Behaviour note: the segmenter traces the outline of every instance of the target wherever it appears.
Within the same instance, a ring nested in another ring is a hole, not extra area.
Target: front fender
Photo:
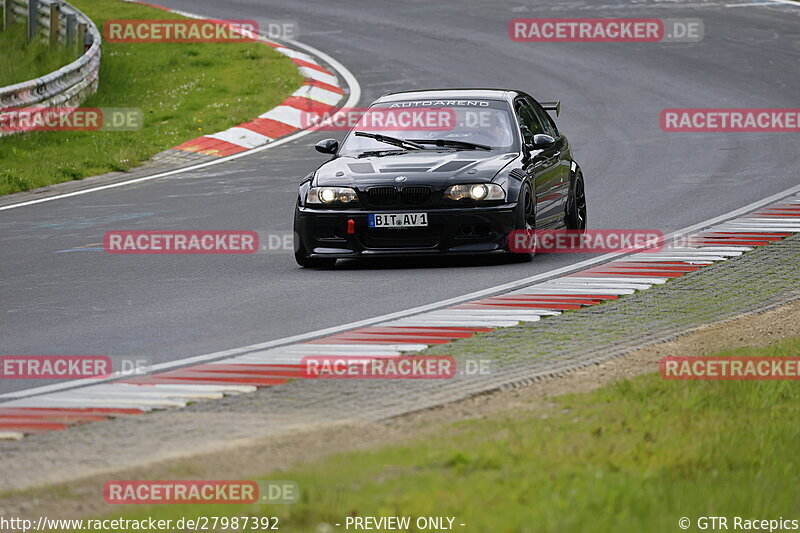
[[[313,178],[313,172],[304,178],[301,182],[299,187],[297,205],[301,207],[305,205],[305,199],[307,196],[308,191],[311,187],[312,182]]]

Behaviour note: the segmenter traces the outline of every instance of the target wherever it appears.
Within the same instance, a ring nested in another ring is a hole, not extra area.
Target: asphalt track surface
[[[797,133],[664,133],[658,123],[663,108],[797,108],[800,79],[800,7],[770,2],[583,2],[428,1],[160,0],[161,5],[220,18],[268,20],[291,19],[300,22],[300,40],[334,56],[360,80],[363,105],[388,91],[438,87],[519,87],[542,100],[561,99],[564,109],[559,124],[570,139],[587,179],[590,228],[652,228],[668,232],[717,216],[800,183]],[[313,143],[332,135],[323,132],[223,164],[162,179],[0,212],[0,354],[49,355],[88,354],[146,358],[158,363],[294,335],[422,305],[555,269],[586,258],[578,255],[539,255],[532,264],[511,264],[499,259],[394,259],[342,263],[333,270],[301,270],[289,251],[243,256],[113,256],[96,249],[107,230],[243,229],[279,234],[290,232],[298,182],[326,158],[313,150]],[[620,17],[701,18],[705,24],[705,39],[699,43],[515,43],[508,38],[507,23],[517,17]],[[43,383],[0,381],[0,393]]]

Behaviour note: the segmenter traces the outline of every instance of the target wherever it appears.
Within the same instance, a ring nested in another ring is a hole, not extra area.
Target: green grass
[[[66,65],[75,59],[63,46],[51,47],[47,41],[39,39],[29,43],[27,39],[27,32],[24,24],[15,24],[5,31],[0,28],[0,48],[3,52],[3,57],[0,63],[0,88],[37,78],[60,68]]]
[[[128,170],[158,152],[199,136],[216,132],[249,120],[275,106],[302,84],[302,78],[292,61],[261,43],[211,44],[118,44],[104,43],[99,92],[82,103],[83,107],[133,107],[142,109],[145,117],[143,129],[133,132],[38,132],[0,138],[0,194],[6,194],[107,172]],[[76,0],[72,3],[93,19],[100,29],[107,19],[162,19],[175,16],[153,8],[114,0]]]
[[[179,517],[227,514],[260,516],[274,514],[283,517],[280,531],[336,531],[320,524],[342,523],[346,515],[455,516],[458,532],[676,532],[681,516],[695,521],[700,516],[741,516],[745,518],[797,518],[800,513],[799,469],[797,447],[800,438],[800,385],[793,382],[707,382],[665,381],[657,375],[645,375],[587,393],[556,398],[553,407],[459,423],[444,428],[433,438],[419,439],[373,451],[348,453],[263,478],[296,480],[302,491],[301,503],[281,506],[163,506],[136,510],[135,516]],[[793,338],[767,348],[733,350],[714,355],[797,356],[800,352],[800,338]]]

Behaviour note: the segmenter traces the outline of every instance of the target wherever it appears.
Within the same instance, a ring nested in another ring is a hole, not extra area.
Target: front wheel
[[[533,235],[536,225],[535,201],[530,186],[526,183],[522,188],[516,210],[516,219],[514,232],[523,231],[527,233],[527,238],[531,243],[535,243],[535,239]],[[511,259],[515,262],[530,262],[535,255],[535,246],[531,246],[528,251],[514,251],[511,242],[511,236],[509,236],[508,248],[511,253]]]

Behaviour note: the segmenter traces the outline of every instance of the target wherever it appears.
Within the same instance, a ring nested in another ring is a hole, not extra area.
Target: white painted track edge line
[[[798,2],[794,0],[766,0],[767,3],[761,5],[768,5],[768,3],[778,3],[786,5],[790,5],[796,7],[800,7],[800,2]]]

